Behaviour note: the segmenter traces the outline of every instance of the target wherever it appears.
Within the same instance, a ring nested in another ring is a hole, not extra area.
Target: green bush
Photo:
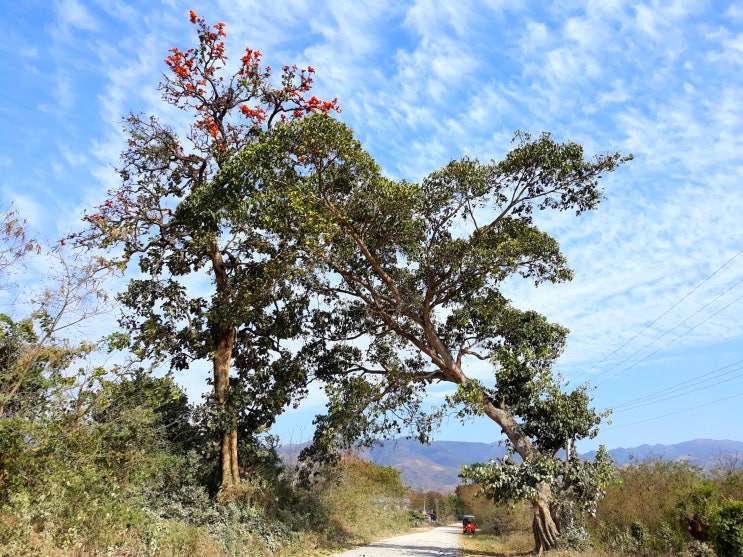
[[[719,496],[716,482],[712,481],[703,469],[683,462],[670,462],[655,458],[640,462],[635,462],[617,471],[618,482],[608,486],[606,496],[598,507],[595,519],[591,523],[593,536],[608,549],[634,552],[651,555],[683,552],[686,546],[691,546],[694,536],[700,541],[704,541],[708,528],[710,512]]]
[[[733,500],[724,500],[721,505],[713,517],[712,522],[712,528],[710,532],[710,537],[715,547],[717,554],[721,557],[739,557],[743,556],[743,501]]]
[[[311,495],[317,498],[317,503],[312,511],[317,520],[315,527],[321,529],[331,545],[342,545],[352,542],[367,542],[381,534],[394,533],[406,530],[409,526],[409,490],[403,485],[398,471],[393,468],[379,466],[351,455],[346,457],[337,465],[326,470],[319,481],[313,487]]]

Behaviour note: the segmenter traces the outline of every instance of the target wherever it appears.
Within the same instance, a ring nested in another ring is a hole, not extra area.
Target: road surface
[[[424,532],[400,536],[376,542],[366,546],[334,554],[329,557],[462,557],[462,551],[460,547],[461,527],[457,526],[443,526]]]

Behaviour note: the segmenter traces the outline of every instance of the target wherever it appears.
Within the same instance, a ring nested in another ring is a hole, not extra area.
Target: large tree
[[[336,101],[322,101],[310,95],[313,69],[286,65],[274,80],[270,66],[261,66],[261,52],[247,48],[230,74],[224,43],[224,23],[209,25],[192,11],[190,16],[198,34],[195,46],[184,51],[174,47],[165,61],[169,70],[160,86],[164,101],[187,112],[192,122],[183,134],[154,117],[132,114],[124,121],[128,142],[118,168],[122,184],[109,192],[107,200],[85,217],[88,229],[69,238],[78,246],[106,250],[100,261],[110,268],[124,270],[138,264],[138,275],[119,298],[128,310],[120,322],[132,336],[132,348],[139,357],[168,362],[176,370],[188,369],[195,360],[210,360],[213,368],[213,402],[220,430],[222,486],[239,481],[237,423],[246,421],[254,431],[270,422],[302,387],[303,368],[281,342],[298,334],[306,299],[291,286],[292,257],[270,242],[253,225],[249,200],[229,198],[213,181],[215,175],[239,150],[258,142],[276,122],[299,120],[311,113],[337,111]]]
[[[432,382],[450,382],[457,390],[448,400],[461,415],[482,414],[494,421],[522,460],[532,464],[551,458],[566,441],[595,436],[601,417],[591,408],[584,388],[563,393],[551,367],[564,348],[567,330],[534,311],[515,308],[501,291],[504,283],[517,275],[536,283],[569,281],[573,276],[556,240],[533,224],[534,210],[585,212],[600,204],[599,177],[629,159],[617,153],[585,158],[580,144],[556,142],[548,133],[535,137],[517,132],[514,147],[502,160],[484,164],[469,158],[455,160],[417,184],[387,179],[346,126],[327,117],[317,116],[276,128],[263,144],[246,147],[218,177],[225,189],[261,188],[262,226],[301,254],[305,268],[313,271],[317,298],[310,364],[327,383],[328,413],[317,418],[316,446],[396,434],[412,426],[422,439],[427,438],[438,414],[427,409],[424,396]],[[544,475],[531,494],[536,505],[535,534],[539,549],[553,548],[558,532],[549,508],[552,485]],[[490,380],[473,379],[474,370],[491,367]]]

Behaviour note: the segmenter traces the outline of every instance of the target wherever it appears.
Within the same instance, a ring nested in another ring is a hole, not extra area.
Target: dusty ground
[[[358,548],[334,554],[330,557],[459,557],[463,555],[460,544],[462,535],[461,526],[443,526],[428,531],[400,536],[380,541]]]

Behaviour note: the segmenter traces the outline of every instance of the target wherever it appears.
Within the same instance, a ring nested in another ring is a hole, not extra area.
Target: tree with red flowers
[[[214,177],[237,152],[258,144],[275,123],[301,119],[310,114],[339,111],[336,99],[327,102],[310,95],[314,69],[285,65],[275,77],[271,67],[262,65],[260,52],[247,47],[234,74],[227,70],[225,23],[208,24],[191,10],[190,19],[197,32],[196,46],[184,50],[173,48],[165,60],[168,69],[160,86],[164,101],[191,115],[192,123],[185,134],[151,116],[131,114],[124,120],[128,141],[118,169],[122,184],[109,192],[106,201],[84,216],[85,230],[69,238],[78,246],[106,251],[101,263],[123,272],[136,263],[139,271],[119,298],[127,310],[120,324],[131,334],[131,349],[140,358],[169,363],[173,369],[186,370],[197,360],[210,360],[213,370],[213,392],[210,398],[209,419],[219,433],[222,487],[240,480],[238,430],[252,434],[271,424],[279,412],[305,391],[306,373],[299,358],[286,349],[286,340],[299,335],[307,302],[296,282],[301,275],[293,268],[291,255],[252,226],[255,208],[248,193],[227,192],[215,184]]]

